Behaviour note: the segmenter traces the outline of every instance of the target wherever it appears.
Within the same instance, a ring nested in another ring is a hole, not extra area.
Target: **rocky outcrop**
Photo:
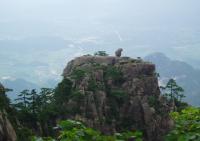
[[[16,141],[17,139],[15,131],[9,120],[8,120],[6,111],[0,107],[1,111],[0,109],[0,141]],[[3,96],[4,96],[5,92],[4,88],[0,83],[0,95]]]
[[[6,114],[4,113],[6,112],[0,112],[0,141],[16,141],[17,139],[16,140],[16,135],[15,131],[10,122],[7,118]]]
[[[72,83],[73,94],[70,97],[64,104],[67,111],[74,111],[66,116],[66,117],[82,121],[91,127],[98,129],[104,133],[108,134],[125,130],[139,130],[143,131],[146,141],[161,141],[163,136],[170,128],[173,124],[168,115],[170,111],[170,106],[160,94],[157,77],[155,70],[155,65],[147,62],[144,62],[140,59],[132,59],[128,57],[106,57],[85,56],[79,57],[69,62],[63,73],[64,79],[69,79]]]

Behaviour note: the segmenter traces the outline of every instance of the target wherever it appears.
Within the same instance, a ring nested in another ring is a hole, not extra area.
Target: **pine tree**
[[[40,109],[45,106],[52,102],[53,100],[54,89],[48,88],[41,88],[41,90],[38,97],[37,98],[37,104],[41,105],[40,106]]]
[[[35,114],[38,107],[37,101],[39,98],[39,96],[34,88],[33,90],[32,88],[29,99],[30,101],[30,109],[31,109],[33,114]]]
[[[18,98],[14,100],[18,103],[14,105],[16,106],[16,107],[20,109],[25,109],[29,107],[30,101],[30,95],[29,90],[23,90],[18,96]]]
[[[166,85],[166,86],[163,87],[162,85],[161,89],[164,93],[165,96],[169,98],[170,101],[174,103],[174,104],[176,107],[178,103],[181,103],[182,99],[183,98],[185,97],[184,93],[184,89],[180,86],[178,85],[174,79],[170,79]],[[175,110],[175,107],[174,108]]]
[[[180,86],[178,85],[174,79],[170,79],[167,84],[164,88],[165,89],[167,93],[165,95],[171,98],[169,99],[174,101],[175,100],[181,101],[184,96],[183,91],[184,93],[184,89]]]

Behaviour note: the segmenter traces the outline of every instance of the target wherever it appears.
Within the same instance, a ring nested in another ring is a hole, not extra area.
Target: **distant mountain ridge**
[[[187,102],[190,104],[197,106],[200,106],[200,70],[194,68],[190,65],[185,62],[176,60],[173,60],[167,57],[165,54],[161,53],[154,53],[144,57],[144,60],[152,62],[156,64],[156,67],[157,71],[160,75],[160,81],[161,85],[166,83],[170,78],[175,78],[178,83],[179,84],[184,88],[186,97],[185,100]]]

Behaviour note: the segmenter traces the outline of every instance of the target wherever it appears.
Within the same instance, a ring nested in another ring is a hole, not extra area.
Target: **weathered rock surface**
[[[160,92],[157,77],[155,71],[155,65],[147,62],[143,62],[142,60],[132,59],[128,57],[105,57],[83,56],[84,57],[79,57],[69,62],[63,73],[64,78],[69,79],[73,82],[73,90],[78,91],[79,93],[79,99],[72,98],[68,101],[65,104],[67,111],[72,110],[76,113],[67,116],[77,120],[81,120],[89,126],[100,130],[104,133],[108,134],[125,130],[139,130],[143,131],[146,141],[161,141],[164,134],[169,130],[172,125],[172,122],[168,115],[170,111],[170,107],[164,98],[160,96]]]
[[[15,131],[7,117],[7,114],[5,110],[0,107],[1,111],[0,109],[0,141],[16,141],[17,139]],[[3,95],[5,90],[4,91],[4,87],[0,84],[0,95]]]

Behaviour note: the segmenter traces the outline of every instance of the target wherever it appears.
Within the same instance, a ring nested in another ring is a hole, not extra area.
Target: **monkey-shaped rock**
[[[119,49],[115,51],[116,58],[117,57],[121,57],[121,55],[123,50],[124,49],[120,48]]]

